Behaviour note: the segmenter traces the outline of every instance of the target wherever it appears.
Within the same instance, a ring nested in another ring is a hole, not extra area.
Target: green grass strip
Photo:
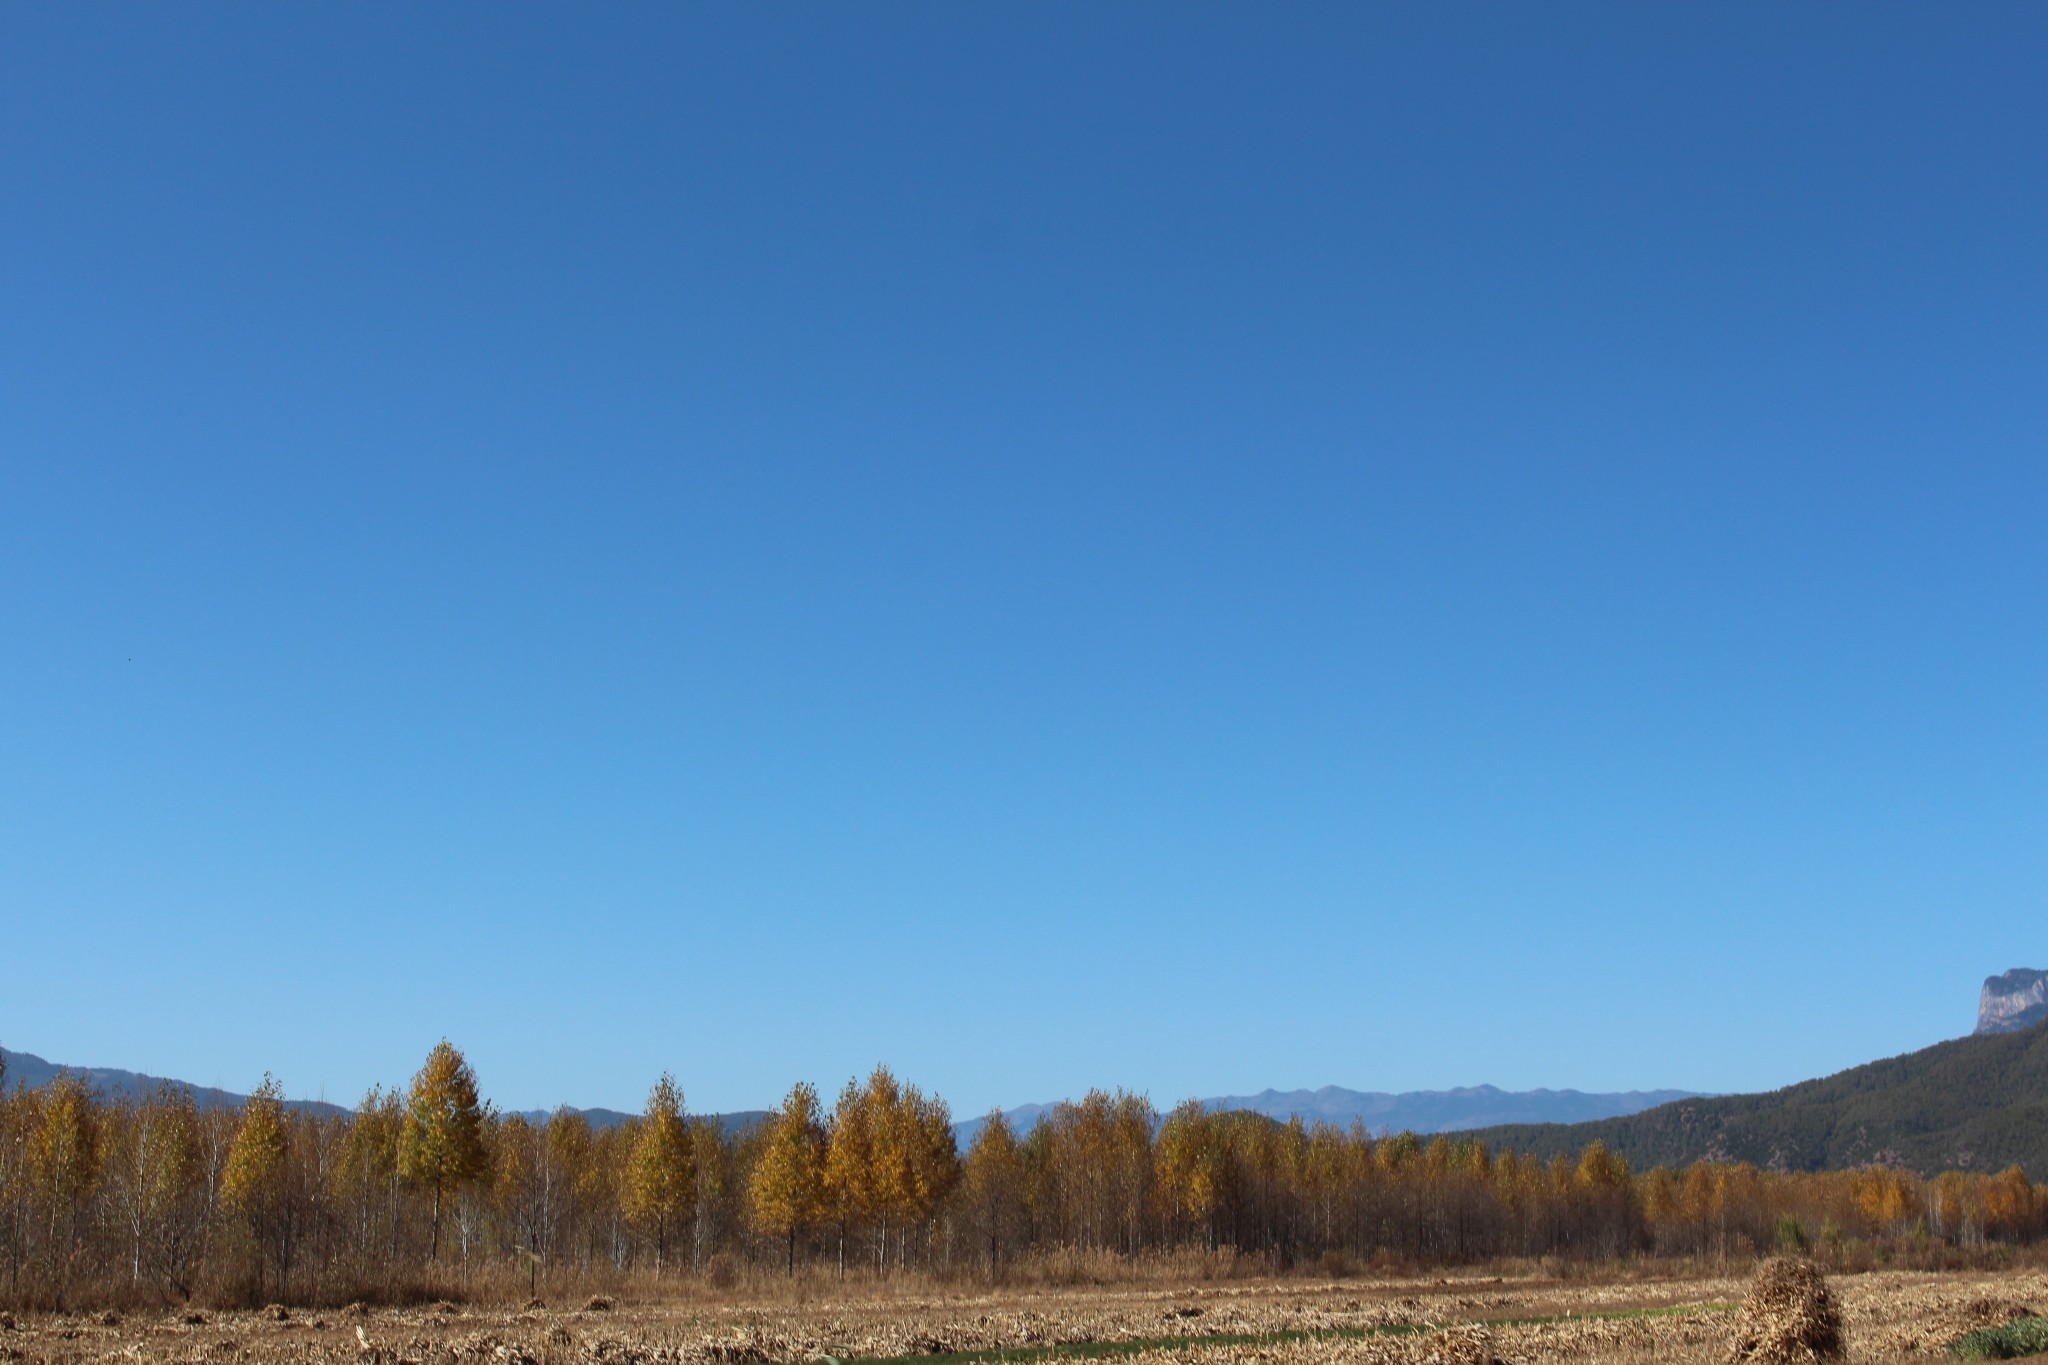
[[[1960,1360],[2005,1360],[2038,1355],[2048,1351],[2048,1319],[2032,1317],[2019,1319],[2005,1325],[1973,1331],[1957,1339],[1949,1348],[1950,1356]]]
[[[1393,1337],[1440,1331],[1456,1326],[1520,1327],[1572,1321],[1622,1320],[1679,1315],[1695,1311],[1732,1312],[1735,1304],[1716,1301],[1658,1307],[1529,1317],[1310,1329],[1288,1329],[1259,1333],[1187,1335],[995,1348],[924,1355],[861,1357],[825,1357],[836,1365],[898,1365],[914,1361],[922,1365],[1024,1365],[1035,1361],[1104,1359],[1133,1355],[1152,1350],[1268,1345],[1312,1341]]]

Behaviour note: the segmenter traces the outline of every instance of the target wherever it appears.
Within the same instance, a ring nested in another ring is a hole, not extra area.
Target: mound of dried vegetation
[[[1759,1271],[1739,1312],[1731,1361],[1759,1365],[1807,1365],[1840,1359],[1845,1351],[1840,1310],[1817,1265],[1794,1258],[1777,1258],[1766,1263]]]

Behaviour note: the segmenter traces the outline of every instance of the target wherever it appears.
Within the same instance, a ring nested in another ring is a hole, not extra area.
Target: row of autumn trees
[[[541,1121],[491,1111],[461,1053],[443,1041],[407,1088],[372,1091],[352,1115],[321,1114],[288,1106],[268,1079],[241,1109],[197,1109],[189,1091],[169,1086],[143,1101],[105,1102],[76,1077],[0,1095],[0,1300],[20,1305],[176,1299],[338,1301],[444,1292],[568,1291],[643,1276],[817,1273],[996,1275],[1053,1261],[1200,1251],[1276,1269],[1305,1264],[1330,1272],[1377,1263],[1447,1263],[1504,1257],[1743,1256],[1777,1243],[1872,1248],[2032,1241],[2048,1227],[2048,1202],[2021,1172],[1924,1178],[1889,1168],[1793,1175],[1715,1163],[1637,1173],[1597,1143],[1574,1160],[1537,1161],[1451,1137],[1381,1136],[1184,1104],[1162,1118],[1141,1096],[1098,1093],[1055,1107],[1025,1136],[993,1114],[962,1153],[945,1103],[881,1070],[844,1088],[828,1112],[814,1086],[798,1085],[769,1119],[740,1131],[688,1116],[674,1080],[663,1076],[637,1119],[604,1129],[566,1108]]]

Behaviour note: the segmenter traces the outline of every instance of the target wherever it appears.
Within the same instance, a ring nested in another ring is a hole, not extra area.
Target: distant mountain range
[[[1543,1089],[1513,1092],[1485,1085],[1436,1091],[1362,1092],[1335,1086],[1291,1091],[1266,1090],[1254,1095],[1204,1099],[1199,1102],[1210,1111],[1250,1111],[1284,1122],[1298,1115],[1305,1123],[1326,1122],[1345,1128],[1361,1123],[1368,1131],[1432,1133],[1511,1123],[1570,1123],[1630,1114],[1669,1102],[1697,1097],[1692,1091],[1668,1090],[1601,1093]],[[1004,1111],[1004,1117],[1021,1136],[1034,1129],[1055,1106],[1033,1103]],[[988,1120],[982,1117],[955,1124],[955,1133],[963,1148],[971,1143]]]
[[[246,1095],[115,1068],[68,1066],[49,1062],[38,1056],[0,1048],[0,1061],[4,1061],[6,1087],[11,1090],[18,1085],[33,1089],[44,1087],[66,1072],[83,1077],[104,1099],[133,1102],[153,1094],[163,1085],[174,1085],[190,1091],[199,1109],[240,1108],[246,1101]],[[348,1107],[315,1100],[286,1101],[290,1109],[325,1116],[349,1113]]]
[[[1597,1138],[1640,1169],[1710,1159],[1792,1170],[1836,1169],[1881,1161],[1931,1173],[1945,1169],[1999,1169],[2016,1163],[2037,1176],[2048,1171],[2048,972],[2018,968],[1984,982],[1976,1034],[1763,1094],[1708,1096],[1673,1090],[1588,1093],[1571,1090],[1504,1091],[1488,1085],[1442,1091],[1362,1092],[1334,1087],[1201,1100],[1206,1108],[1364,1127],[1371,1131],[1455,1132],[1538,1157],[1577,1153]],[[41,1087],[69,1069],[110,1099],[137,1099],[175,1081],[112,1068],[61,1068],[34,1055],[0,1050],[7,1086]],[[1040,1124],[1053,1105],[1030,1104],[1003,1111],[1020,1136]],[[239,1107],[247,1097],[223,1090],[186,1085],[202,1108]],[[735,1132],[769,1117],[765,1110],[704,1116]],[[600,1129],[626,1122],[632,1115],[602,1108],[577,1111]],[[988,1121],[980,1116],[954,1125],[963,1150]],[[323,1115],[347,1112],[339,1105],[300,1099],[292,1108]],[[541,1121],[550,1111],[528,1111],[524,1117]]]
[[[96,1092],[108,1100],[131,1101],[145,1098],[167,1084],[190,1091],[199,1109],[240,1108],[248,1100],[245,1094],[114,1068],[62,1066],[35,1055],[0,1048],[0,1059],[5,1065],[5,1083],[9,1090],[19,1085],[34,1089],[45,1086],[65,1072],[84,1077]],[[767,1117],[767,1111],[742,1111],[734,1113],[692,1116],[714,1120],[729,1131],[744,1129]],[[286,1108],[319,1116],[336,1116],[352,1112],[352,1107],[315,1100],[287,1100]],[[634,1115],[605,1108],[576,1109],[594,1128],[605,1129],[624,1123]],[[516,1111],[531,1122],[545,1121],[554,1110]]]
[[[689,1113],[689,1122],[709,1121],[717,1123],[728,1136],[751,1128],[771,1116],[770,1110],[755,1111],[736,1111],[706,1114]],[[607,1129],[624,1124],[639,1115],[600,1107],[577,1109],[572,1106],[562,1106],[570,1112],[579,1114],[595,1129]],[[558,1110],[528,1110],[513,1112],[532,1123],[544,1123]]]
[[[1572,1090],[1503,1091],[1491,1086],[1401,1093],[1361,1092],[1331,1086],[1316,1090],[1279,1091],[1203,1100],[1210,1110],[1249,1110],[1283,1121],[1297,1114],[1306,1122],[1326,1121],[1346,1127],[1361,1122],[1372,1132],[1409,1130],[1426,1133],[1504,1123],[1567,1123],[1633,1113],[1676,1099],[1692,1098],[1691,1092],[1663,1091],[1590,1094]],[[34,1055],[1,1049],[8,1085],[44,1086],[65,1070],[84,1076],[95,1089],[110,1100],[142,1099],[166,1083],[189,1088],[201,1109],[242,1106],[246,1095],[114,1068],[62,1067]],[[1032,1104],[1005,1110],[1005,1116],[1021,1136],[1033,1129],[1054,1105]],[[625,1123],[633,1115],[604,1107],[576,1110],[597,1129]],[[742,1130],[768,1117],[767,1110],[709,1115],[729,1131]],[[288,1101],[293,1109],[324,1116],[349,1112],[348,1107],[317,1100]],[[954,1124],[955,1135],[964,1150],[988,1121],[979,1117]],[[530,1121],[545,1121],[551,1110],[517,1111]]]
[[[1349,1091],[1332,1085],[1313,1091],[1262,1091],[1258,1095],[1205,1101],[1206,1106],[1219,1110],[1247,1110],[1283,1120],[1297,1115],[1307,1122],[1321,1120],[1345,1126],[1359,1121],[1372,1131],[1431,1133],[1514,1122],[1576,1122],[1630,1114],[1668,1102],[1695,1097],[1693,1092],[1670,1090],[1588,1093],[1570,1089],[1509,1092],[1487,1085],[1446,1090],[1393,1093]]]

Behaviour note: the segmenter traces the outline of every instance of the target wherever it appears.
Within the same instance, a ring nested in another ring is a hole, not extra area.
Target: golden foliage
[[[399,1169],[403,1177],[433,1192],[433,1217],[429,1259],[438,1256],[443,1198],[448,1191],[478,1177],[487,1167],[483,1139],[484,1113],[474,1075],[463,1055],[444,1038],[432,1049],[409,1089],[399,1151]]]
[[[625,1215],[634,1222],[653,1227],[656,1237],[656,1269],[665,1261],[668,1229],[687,1218],[695,1205],[697,1176],[692,1143],[683,1114],[681,1093],[671,1076],[664,1073],[650,1093],[646,1108],[634,1135],[622,1199]]]
[[[755,1164],[749,1187],[750,1210],[754,1227],[785,1242],[786,1269],[794,1270],[795,1240],[802,1230],[822,1220],[827,1214],[827,1134],[821,1118],[817,1089],[808,1083],[795,1084],[779,1110],[770,1118],[765,1146]]]
[[[222,1189],[226,1207],[247,1214],[257,1213],[278,1198],[282,1188],[286,1158],[286,1143],[281,1088],[269,1074],[248,1099],[229,1154]]]
[[[30,1165],[36,1184],[54,1205],[68,1211],[83,1203],[95,1186],[100,1173],[100,1126],[92,1095],[83,1078],[65,1072],[43,1091],[39,1118],[29,1147]]]

